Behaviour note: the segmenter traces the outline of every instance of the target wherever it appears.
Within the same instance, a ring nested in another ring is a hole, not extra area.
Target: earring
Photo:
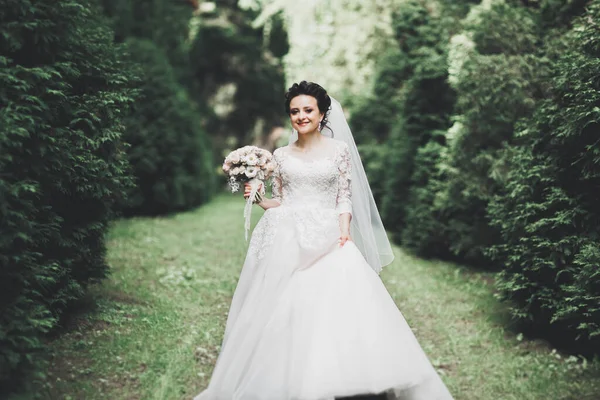
[[[322,128],[322,121],[320,121],[318,125],[318,131],[320,132]]]

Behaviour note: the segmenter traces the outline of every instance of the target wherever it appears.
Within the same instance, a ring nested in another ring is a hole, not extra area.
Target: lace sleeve
[[[352,169],[348,145],[344,143],[342,148],[338,165],[339,176],[338,177],[338,189],[336,203],[336,208],[340,214],[344,213],[348,213],[352,214],[352,204],[351,197],[352,193],[351,188],[351,175]]]
[[[276,149],[273,154],[273,160],[275,165],[274,170],[272,174],[272,199],[278,201],[281,205],[282,201],[282,183],[280,171],[280,153],[279,149]]]

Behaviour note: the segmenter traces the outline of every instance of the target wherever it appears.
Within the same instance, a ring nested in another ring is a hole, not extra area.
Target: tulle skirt
[[[283,205],[266,211],[254,230],[247,257],[232,301],[221,351],[208,388],[194,400],[328,400],[351,395],[386,393],[388,399],[417,400],[444,400],[452,398],[418,343],[411,330],[378,276],[367,263],[354,243],[349,241],[341,248],[338,243],[339,233],[338,215],[335,210],[301,206],[289,207]]]

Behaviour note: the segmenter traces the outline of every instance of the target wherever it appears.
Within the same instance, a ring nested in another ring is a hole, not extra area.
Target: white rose
[[[248,178],[253,178],[256,176],[259,171],[256,167],[252,166],[250,166],[245,169],[245,173]]]
[[[257,165],[258,161],[259,161],[256,155],[254,154],[250,154],[245,157],[245,163],[250,166],[254,166]]]

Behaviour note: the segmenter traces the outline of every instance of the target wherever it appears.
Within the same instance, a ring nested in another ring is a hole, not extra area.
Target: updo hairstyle
[[[328,112],[331,105],[331,100],[325,89],[317,83],[309,82],[304,80],[299,83],[294,83],[288,90],[285,95],[285,109],[287,114],[290,115],[290,103],[293,98],[300,95],[306,95],[314,97],[316,99],[319,110],[324,116],[321,122],[320,129],[327,125],[327,121]]]

